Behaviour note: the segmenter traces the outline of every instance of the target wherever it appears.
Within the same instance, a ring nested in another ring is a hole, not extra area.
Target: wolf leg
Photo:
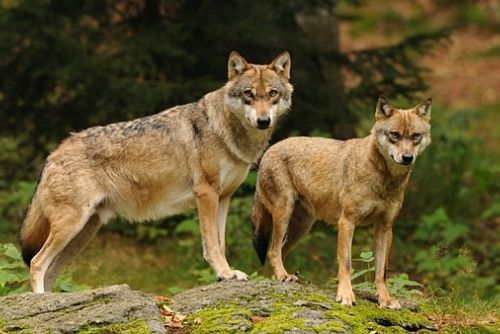
[[[31,275],[31,286],[34,293],[41,293],[45,292],[45,277],[48,269],[53,261],[74,237],[75,238],[85,225],[89,217],[83,217],[84,215],[70,207],[66,207],[57,208],[59,212],[65,212],[57,217],[49,217],[50,231],[48,237],[40,251],[35,255],[31,261],[30,271]]]
[[[227,217],[230,205],[231,196],[229,195],[227,196],[221,197],[219,201],[218,216],[218,221],[217,219],[218,227],[219,242],[221,249],[222,253],[225,254],[225,243],[226,223]]]
[[[220,245],[217,219],[219,211],[219,196],[213,187],[207,184],[202,184],[195,187],[194,191],[196,198],[200,223],[200,227],[204,245],[204,256],[207,261],[214,270],[219,280],[237,279],[238,280],[247,280],[248,276],[243,272],[236,270],[231,270]]]
[[[315,220],[313,215],[309,212],[311,212],[306,205],[303,200],[297,199],[295,202],[292,215],[291,217],[282,251],[282,260],[284,261],[289,253],[302,237],[308,233],[313,225]]]
[[[79,254],[82,249],[90,242],[102,225],[102,223],[98,216],[95,214],[92,216],[81,230],[53,260],[45,274],[44,285],[45,291],[51,291],[56,278],[64,266],[75,257]]]
[[[355,297],[352,289],[351,280],[351,252],[352,242],[355,226],[355,224],[343,214],[338,221],[338,241],[337,248],[338,270],[338,275],[339,283],[336,297],[336,301],[341,303],[342,305],[351,306],[355,303]]]
[[[387,266],[392,240],[392,224],[376,223],[375,226],[375,281],[378,298],[378,304],[382,307],[393,309],[400,309],[401,306],[397,300],[391,298],[386,283],[386,276]]]
[[[269,246],[268,255],[269,262],[277,279],[281,281],[299,281],[297,276],[288,274],[283,264],[282,248],[286,233],[287,233],[290,220],[292,215],[293,205],[293,200],[292,196],[285,196],[274,202],[273,204],[272,213],[271,211],[273,226],[271,241]]]

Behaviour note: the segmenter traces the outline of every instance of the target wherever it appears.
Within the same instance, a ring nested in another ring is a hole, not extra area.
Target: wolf
[[[356,302],[351,283],[351,247],[355,226],[374,224],[375,272],[375,281],[379,306],[399,310],[400,303],[391,297],[385,282],[387,266],[392,239],[392,226],[402,206],[405,190],[416,159],[431,142],[430,130],[431,98],[412,108],[404,110],[393,107],[383,95],[379,97],[375,110],[375,123],[368,136],[344,141],[325,138],[303,137],[292,137],[271,146],[263,156],[259,168],[252,216],[254,232],[254,246],[263,265],[267,257],[277,279],[283,281],[297,281],[298,277],[290,274],[284,269],[283,261],[302,236],[308,233],[317,218],[331,224],[338,223],[337,261],[339,283],[335,301],[350,307]]]
[[[30,267],[30,285],[35,294],[50,291],[59,272],[92,238],[101,226],[117,215],[139,222],[166,217],[197,207],[200,223],[204,257],[213,269],[219,280],[247,280],[247,274],[231,269],[225,257],[225,228],[231,195],[245,179],[251,165],[262,155],[279,119],[290,109],[293,89],[290,79],[291,58],[288,52],[283,52],[267,65],[250,64],[238,53],[233,51],[228,58],[228,81],[223,87],[207,94],[196,102],[171,108],[157,114],[129,121],[94,127],[72,134],[47,158],[19,236],[24,260]]]

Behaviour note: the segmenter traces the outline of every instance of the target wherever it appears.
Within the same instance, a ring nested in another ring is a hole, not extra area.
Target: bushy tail
[[[273,225],[272,224],[272,216],[260,200],[257,194],[255,196],[253,210],[252,214],[254,235],[253,240],[253,244],[257,254],[260,260],[261,264],[264,264],[267,256],[267,252],[272,234]]]
[[[26,216],[19,232],[19,239],[21,246],[23,260],[29,267],[32,258],[38,253],[44,244],[48,236],[49,230],[49,223],[43,213],[41,205],[37,197],[38,183],[37,184],[33,197],[27,211]],[[43,168],[39,178],[39,183],[42,176]]]

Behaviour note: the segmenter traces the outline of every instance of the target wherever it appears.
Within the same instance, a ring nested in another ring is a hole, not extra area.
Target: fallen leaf
[[[158,303],[164,303],[168,301],[168,298],[164,296],[158,295],[154,296],[153,295],[153,299],[156,303],[160,304]]]
[[[257,316],[251,316],[250,318],[251,322],[255,324],[258,323],[259,323],[267,319],[267,317]]]

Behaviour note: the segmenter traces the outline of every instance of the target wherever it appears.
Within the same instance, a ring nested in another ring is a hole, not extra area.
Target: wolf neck
[[[367,155],[372,163],[376,166],[376,169],[383,178],[391,178],[393,185],[399,185],[403,188],[405,187],[409,179],[412,170],[412,166],[406,166],[400,165],[391,160],[391,158],[382,152],[377,144],[376,136],[372,134],[368,136],[369,144],[369,151]]]
[[[213,117],[219,121],[211,123],[212,130],[222,138],[230,155],[236,160],[248,164],[252,164],[257,160],[268,145],[268,143],[274,129],[271,127],[265,130],[260,130],[252,127],[244,120],[239,119],[235,114],[231,112],[224,102],[224,93],[223,88],[205,95],[206,100],[212,99],[217,101],[217,107],[212,111],[218,113],[217,117]]]

